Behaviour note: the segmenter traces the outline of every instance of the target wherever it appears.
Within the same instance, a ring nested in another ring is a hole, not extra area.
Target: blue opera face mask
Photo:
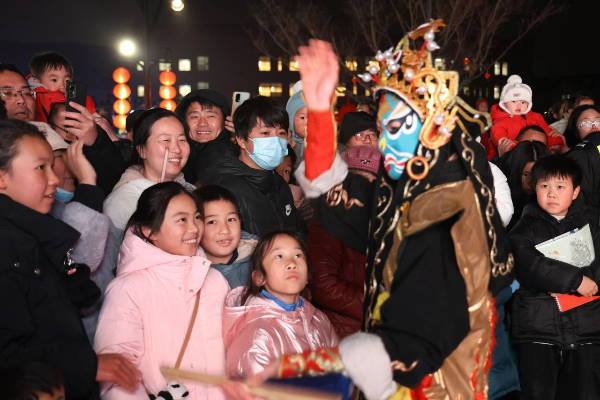
[[[378,146],[383,156],[385,169],[388,175],[391,179],[398,180],[403,173],[407,162],[414,156],[419,142],[420,131],[422,127],[422,123],[417,113],[398,95],[392,92],[388,91],[381,96],[378,117],[378,121],[381,127],[382,132],[378,141]]]

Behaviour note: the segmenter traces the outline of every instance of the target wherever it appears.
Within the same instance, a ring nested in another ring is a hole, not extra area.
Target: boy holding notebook
[[[578,198],[582,173],[578,165],[563,155],[551,155],[538,160],[531,172],[531,180],[536,192],[537,202],[528,204],[524,209],[522,218],[510,233],[511,246],[515,259],[516,274],[521,287],[515,294],[513,304],[512,339],[516,345],[519,361],[522,399],[586,399],[597,398],[593,390],[598,384],[592,368],[595,359],[600,359],[600,301],[596,300],[561,313],[554,297],[559,294],[577,294],[583,296],[592,296],[597,294],[600,281],[600,264],[595,260],[587,267],[579,267],[547,257],[536,249],[537,245],[590,223],[585,205]],[[598,228],[590,224],[592,241],[598,255]]]

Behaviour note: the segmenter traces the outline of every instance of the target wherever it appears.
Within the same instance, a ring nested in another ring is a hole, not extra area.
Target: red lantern
[[[113,106],[114,111],[118,114],[128,114],[131,109],[131,105],[130,105],[129,101],[121,99],[116,101],[115,102]]]
[[[129,86],[123,83],[119,83],[114,87],[113,92],[114,96],[118,98],[119,99],[124,99],[128,98],[131,94],[131,90]]]
[[[176,94],[176,89],[172,86],[161,86],[159,90],[159,94],[162,99],[169,100],[175,98]]]
[[[487,72],[484,74],[485,79],[489,80],[491,76],[491,74]]]
[[[167,98],[167,100],[163,100],[159,105],[159,107],[164,108],[171,111],[174,111],[176,107],[176,103],[172,100],[168,100]]]
[[[130,77],[130,73],[127,69],[123,67],[118,67],[113,73],[113,80],[118,83],[126,83],[129,81]]]
[[[467,58],[466,57],[463,61],[464,65],[468,65],[470,64],[470,60]]]
[[[113,119],[113,123],[116,128],[123,130],[126,128],[126,123],[127,115],[118,115]]]
[[[172,86],[176,81],[176,75],[171,71],[163,71],[159,76],[159,80],[162,85],[168,86]]]

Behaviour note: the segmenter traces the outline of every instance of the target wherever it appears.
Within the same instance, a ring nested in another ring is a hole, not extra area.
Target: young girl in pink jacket
[[[142,379],[135,392],[129,392],[119,386],[108,384],[102,386],[101,395],[104,400],[148,399],[150,394],[156,395],[167,390],[167,383],[159,369],[162,365],[173,367],[181,350],[192,316],[198,294],[199,304],[191,336],[181,362],[181,369],[217,375],[225,375],[225,354],[222,336],[222,319],[224,300],[229,288],[227,282],[219,272],[212,269],[202,249],[198,246],[203,229],[196,202],[183,186],[173,181],[155,185],[145,190],[139,199],[137,209],[130,219],[120,252],[117,275],[107,289],[95,338],[96,353],[121,353],[131,360],[142,372]],[[189,394],[185,399],[224,399],[220,388],[185,382]]]
[[[261,237],[251,258],[251,280],[248,286],[236,288],[227,296],[223,324],[224,338],[227,355],[226,362],[228,375],[234,377],[246,377],[262,371],[269,363],[288,353],[300,353],[305,350],[336,346],[338,342],[338,338],[327,317],[299,295],[308,283],[307,250],[300,236],[294,232],[274,232]]]

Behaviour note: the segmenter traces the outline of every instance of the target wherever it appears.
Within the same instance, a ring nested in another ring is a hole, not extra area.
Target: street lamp
[[[172,0],[171,3],[171,7],[173,11],[179,12],[183,10],[184,8],[184,4],[182,0]]]
[[[136,51],[136,47],[134,42],[128,39],[124,39],[126,40],[121,41],[119,45],[119,52],[123,55],[127,57],[134,55]]]

